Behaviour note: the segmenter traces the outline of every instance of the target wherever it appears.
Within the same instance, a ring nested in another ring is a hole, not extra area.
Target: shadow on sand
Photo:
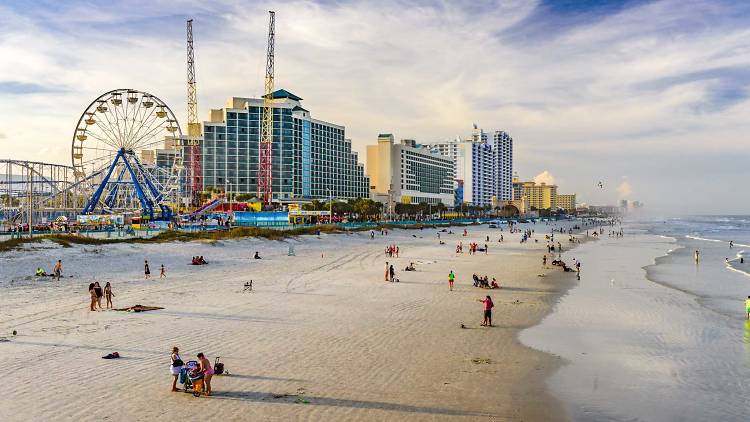
[[[271,377],[256,375],[248,375],[232,373],[226,377],[231,378],[236,378],[258,380],[278,381],[293,382],[307,382],[308,380],[297,379],[289,378]]]
[[[322,406],[343,407],[359,409],[368,409],[401,412],[456,416],[493,417],[497,415],[482,412],[464,411],[432,407],[427,407],[372,401],[367,401],[310,396],[306,395],[288,394],[276,394],[260,392],[246,391],[213,391],[212,398],[220,400],[239,400],[253,402],[268,402],[290,404],[300,404],[316,406]]]
[[[270,323],[283,323],[278,319],[274,319],[258,317],[235,315],[226,315],[210,313],[192,312],[168,311],[160,310],[158,311],[152,312],[152,315],[162,315],[187,318],[210,319],[224,321],[240,321],[247,322]]]

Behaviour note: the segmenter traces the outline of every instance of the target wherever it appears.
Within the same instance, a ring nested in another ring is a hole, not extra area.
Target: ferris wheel
[[[182,133],[174,114],[164,102],[152,94],[132,89],[117,89],[103,94],[93,101],[83,113],[78,121],[72,142],[72,162],[76,179],[83,189],[88,199],[81,214],[135,212],[139,210],[153,219],[160,217],[164,219],[171,217],[170,203],[176,203],[179,192],[180,179],[183,175],[183,156],[179,141]]]

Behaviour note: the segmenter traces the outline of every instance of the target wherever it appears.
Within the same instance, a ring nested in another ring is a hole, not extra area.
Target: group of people
[[[89,284],[90,302],[90,311],[97,311],[97,306],[99,310],[103,309],[101,302],[103,297],[107,298],[106,299],[106,308],[109,309],[113,307],[112,299],[115,295],[112,291],[112,287],[110,283],[111,282],[107,282],[103,289],[98,282],[94,282]]]
[[[555,266],[559,266],[566,272],[571,272],[576,271],[580,274],[580,261],[575,261],[575,258],[574,260],[574,264],[572,267],[567,265],[562,259],[555,259],[553,260],[552,260],[551,264]],[[546,255],[543,259],[546,265]]]
[[[475,255],[477,251],[484,252],[486,255],[488,252],[488,246],[485,242],[484,247],[484,248],[479,247],[478,243],[472,242],[471,242],[468,247],[469,253],[470,255],[474,254]]]
[[[553,253],[551,252],[557,251],[558,253],[562,253],[562,247],[560,243],[561,242],[557,242],[557,246],[555,246],[554,239],[554,237],[552,241],[547,243],[547,249],[548,253]]]
[[[204,256],[196,256],[192,257],[191,265],[205,265],[209,263],[202,257]]]
[[[390,245],[388,245],[385,249],[385,256],[388,257],[394,257],[394,255],[397,259],[399,256],[399,252],[400,250],[398,246],[394,244]]]
[[[498,289],[500,288],[495,277],[492,278],[490,283],[488,276],[478,276],[475,272],[472,277],[473,279],[473,286],[476,287],[491,289]]]
[[[144,269],[145,279],[150,279],[151,273],[149,264],[147,260],[145,260],[144,265]],[[166,273],[164,265],[162,264],[160,268],[160,274],[159,278],[166,278]]]
[[[211,386],[211,380],[215,372],[213,367],[210,362],[203,353],[197,353],[197,358],[198,366],[192,369],[190,375],[194,378],[202,376],[203,382],[205,387],[204,392],[206,396],[210,396],[212,391]],[[181,358],[179,354],[179,348],[175,346],[172,350],[170,357],[171,362],[170,367],[170,373],[173,377],[171,392],[179,391],[177,387],[177,383],[180,373],[183,369],[187,370],[186,364]]]
[[[45,270],[41,267],[37,267],[35,272],[35,276],[42,277],[51,276],[55,278],[59,281],[62,275],[62,261],[58,259],[55,265],[54,265],[52,274],[47,274]]]

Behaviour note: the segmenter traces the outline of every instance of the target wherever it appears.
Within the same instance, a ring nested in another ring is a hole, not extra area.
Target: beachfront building
[[[393,134],[379,134],[377,144],[367,146],[367,165],[366,170],[370,183],[371,198],[389,205],[389,210],[393,203],[415,204],[424,203],[435,205],[441,203],[447,206],[452,206],[454,199],[454,163],[451,158],[432,152],[420,146],[413,140],[404,139],[395,144]]]
[[[308,110],[301,106],[302,98],[282,89],[269,94],[273,97],[273,143],[272,148],[273,200],[285,202],[299,200],[326,199],[330,197],[345,199],[369,197],[369,181],[364,172],[364,166],[358,162],[357,152],[352,151],[351,140],[346,138],[345,127],[313,118]],[[223,108],[211,110],[209,120],[203,123],[203,140],[201,144],[202,186],[203,192],[212,188],[238,193],[258,194],[258,183],[259,149],[263,103],[263,98],[231,97]]]
[[[496,131],[490,134],[479,128],[475,125],[470,139],[457,138],[450,141],[427,144],[424,147],[454,160],[454,166],[456,194],[455,205],[458,206],[462,203],[485,206],[491,205],[493,201],[505,201],[513,199],[512,184],[513,162],[513,140],[507,132],[501,131]]]
[[[557,194],[556,199],[556,204],[557,208],[572,212],[576,210],[576,194]]]
[[[513,184],[514,199],[524,198],[528,207],[532,209],[557,209],[557,186],[544,183],[538,184],[532,181],[522,182],[516,180]]]
[[[557,194],[558,185],[551,185],[544,183],[536,183],[532,181],[523,182],[519,181],[518,176],[513,176],[513,197],[515,200],[524,199],[529,208],[541,210],[547,209],[554,210],[561,209],[572,212],[576,210],[576,194]]]

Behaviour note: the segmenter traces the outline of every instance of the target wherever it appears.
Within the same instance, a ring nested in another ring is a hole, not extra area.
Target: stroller
[[[179,376],[179,380],[184,386],[183,391],[187,393],[192,391],[193,397],[198,397],[203,393],[204,385],[203,374],[197,373],[199,366],[197,361],[188,361],[181,370]]]

